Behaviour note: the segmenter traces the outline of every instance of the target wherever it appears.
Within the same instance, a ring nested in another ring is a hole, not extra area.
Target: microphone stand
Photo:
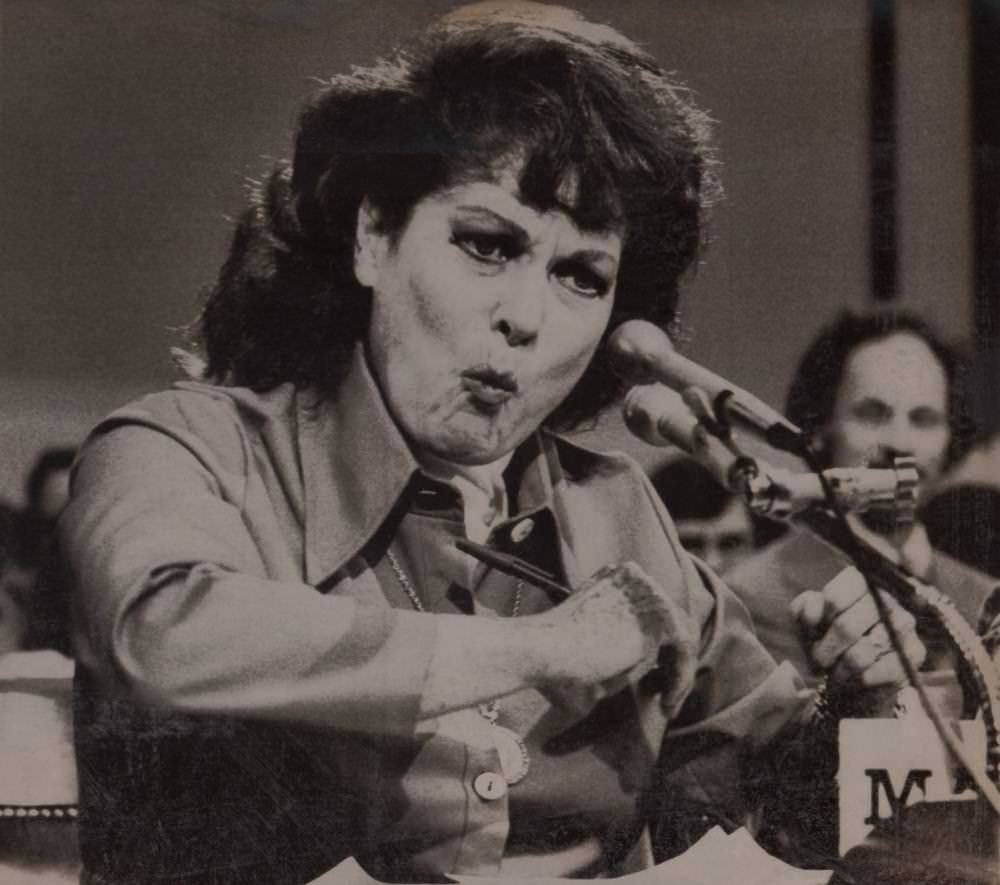
[[[957,611],[949,598],[932,586],[917,579],[857,535],[846,520],[846,514],[836,492],[801,433],[794,438],[782,424],[776,437],[777,447],[801,457],[819,481],[825,497],[825,507],[809,507],[797,513],[775,509],[764,514],[775,518],[792,518],[822,540],[848,556],[865,578],[877,611],[905,673],[947,750],[968,774],[996,816],[1000,820],[1000,736],[1000,684],[995,666],[977,634]],[[917,614],[929,611],[938,619],[958,654],[964,676],[963,687],[967,694],[971,691],[983,718],[987,738],[986,771],[982,771],[960,739],[952,732],[930,700],[924,682],[904,650],[897,630],[893,627],[884,593],[889,593],[904,607]],[[762,503],[782,498],[773,474],[740,449],[733,435],[727,407],[727,397],[720,395],[713,402],[698,388],[688,388],[681,396],[698,421],[698,442],[692,454],[716,474],[727,474],[730,486],[743,494],[750,508],[762,513]],[[913,488],[902,500],[914,501]]]

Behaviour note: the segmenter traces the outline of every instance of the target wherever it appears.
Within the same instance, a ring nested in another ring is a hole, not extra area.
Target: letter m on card
[[[845,720],[840,723],[839,747],[840,763],[838,774],[840,849],[841,854],[863,841],[875,826],[893,822],[897,830],[901,827],[908,807],[916,803],[974,799],[974,792],[964,789],[965,780],[959,777],[930,721],[924,717],[913,716],[902,719]],[[960,723],[961,735],[974,758],[985,761],[985,735],[980,722],[964,721]]]

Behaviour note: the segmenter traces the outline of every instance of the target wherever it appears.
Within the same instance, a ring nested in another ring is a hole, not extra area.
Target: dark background
[[[4,0],[0,39],[0,498],[20,500],[23,472],[40,445],[77,439],[96,418],[136,394],[162,386],[174,376],[168,354],[226,253],[231,217],[242,208],[246,183],[287,152],[297,107],[321,78],[367,60],[454,3],[432,0]],[[868,305],[872,291],[871,35],[878,4],[855,0],[606,0],[566,3],[625,30],[678,73],[716,120],[727,198],[714,217],[715,241],[686,295],[687,352],[778,405],[795,361],[812,332],[844,305]],[[981,276],[982,214],[974,213],[976,171],[972,62],[975,46],[991,34],[962,0],[918,0],[898,5],[892,15],[893,255],[897,270],[892,298],[927,313],[950,340],[972,344],[994,309],[989,278]],[[598,431],[598,440],[650,457],[612,424]]]

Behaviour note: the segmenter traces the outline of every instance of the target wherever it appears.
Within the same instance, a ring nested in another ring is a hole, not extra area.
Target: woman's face
[[[378,231],[377,219],[365,204],[359,216],[355,270],[360,282],[374,291],[368,342],[369,361],[396,421],[417,449],[460,464],[484,464],[497,459],[524,441],[570,392],[591,360],[611,313],[622,240],[618,231],[583,232],[561,211],[541,212],[521,201],[515,176],[508,172],[491,181],[478,180],[456,185],[418,201],[405,228],[394,238]]]

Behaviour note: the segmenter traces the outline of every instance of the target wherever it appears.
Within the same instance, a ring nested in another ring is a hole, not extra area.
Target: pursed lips
[[[519,386],[517,380],[513,373],[500,371],[488,365],[479,365],[462,372],[461,376],[465,389],[477,401],[485,405],[497,406],[506,402],[518,394]]]

